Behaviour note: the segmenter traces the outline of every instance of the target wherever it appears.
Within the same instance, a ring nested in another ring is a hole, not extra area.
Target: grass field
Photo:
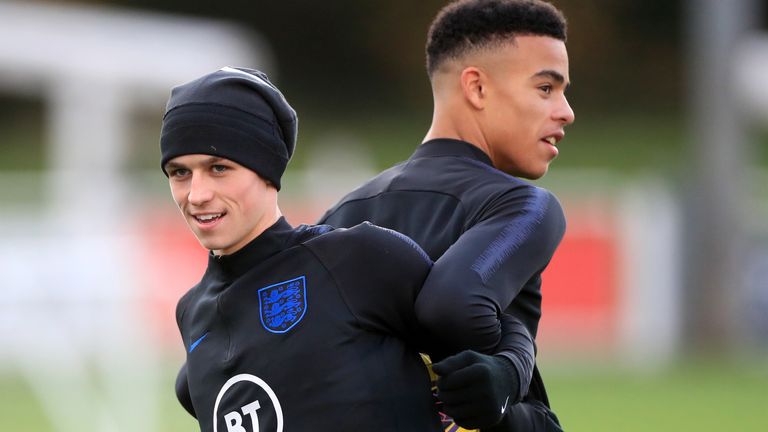
[[[633,374],[609,368],[570,374],[563,370],[544,371],[553,405],[567,431],[619,431],[626,432],[639,431],[768,431],[768,363],[746,365],[694,363],[686,366],[679,365],[660,373],[651,375]]]
[[[566,430],[571,432],[696,431],[762,432],[768,430],[768,360],[738,364],[689,362],[686,366],[678,365],[658,373],[642,374],[624,371],[614,367],[593,368],[557,366],[543,368],[553,404]],[[54,432],[50,420],[44,418],[42,410],[20,377],[0,376],[0,431]],[[170,432],[195,431],[197,425],[174,401],[171,393],[173,372],[169,368],[167,386],[168,392],[161,396],[162,423],[157,426],[157,431]]]

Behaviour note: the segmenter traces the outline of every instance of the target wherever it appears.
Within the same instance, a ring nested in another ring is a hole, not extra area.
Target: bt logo
[[[238,390],[239,392],[243,385],[255,385],[260,388],[256,392],[250,391],[247,393],[265,393],[268,397],[274,409],[274,417],[276,421],[276,427],[275,432],[283,432],[283,415],[281,407],[276,395],[266,382],[256,376],[248,374],[239,374],[229,379],[223,386],[218,395],[214,406],[213,421],[213,431],[218,432],[219,414],[219,407],[222,400],[226,393],[239,383]],[[273,432],[271,431],[261,431],[259,425],[259,411],[262,407],[258,399],[244,405],[238,409],[228,412],[223,415],[223,420],[228,432]]]
[[[232,411],[224,416],[226,427],[227,425],[227,432],[249,432],[242,426],[243,418],[238,411]],[[244,415],[250,416],[252,428],[251,431],[259,431],[259,424],[257,410],[260,409],[260,402],[257,400],[242,407],[241,410]]]

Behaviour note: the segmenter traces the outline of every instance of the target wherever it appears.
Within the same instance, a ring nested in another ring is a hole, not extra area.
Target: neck
[[[225,249],[212,250],[212,253],[217,256],[230,255],[238,251],[258,237],[279,220],[282,216],[282,212],[276,202],[275,202],[274,206],[270,206],[268,210],[266,210],[257,224],[247,237],[243,238],[239,243]]]
[[[478,148],[490,157],[490,152],[485,137],[472,112],[462,109],[456,109],[444,108],[436,103],[433,113],[433,117],[431,125],[424,138],[423,142],[435,139],[443,138],[454,139],[464,141]]]

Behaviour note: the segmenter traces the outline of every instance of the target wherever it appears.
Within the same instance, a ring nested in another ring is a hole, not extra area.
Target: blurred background
[[[423,47],[428,24],[445,1],[363,0],[260,2],[194,2],[177,0],[0,1],[0,418],[0,431],[196,431],[196,423],[176,404],[171,385],[184,355],[175,325],[174,303],[203,274],[206,256],[176,212],[159,166],[158,130],[170,88],[228,64],[266,70],[301,116],[298,149],[284,178],[281,206],[291,224],[310,223],[346,192],[373,174],[407,157],[424,136],[431,118],[431,93],[423,65]],[[568,431],[768,431],[768,55],[767,10],[762,0],[651,0],[631,3],[608,0],[555,0],[569,19],[570,101],[577,115],[547,176],[536,183],[553,191],[562,201],[569,224],[566,236],[544,277],[544,314],[540,328],[538,356],[554,409]]]

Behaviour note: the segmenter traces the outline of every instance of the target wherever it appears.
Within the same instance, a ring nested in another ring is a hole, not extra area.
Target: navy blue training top
[[[423,347],[413,305],[432,262],[416,244],[397,233],[367,224],[335,230],[328,226],[301,226],[293,229],[283,218],[235,254],[220,257],[210,256],[205,276],[178,302],[177,319],[188,357],[176,386],[181,401],[198,420],[202,431],[331,431],[438,431],[440,426],[430,390],[429,378],[419,354]]]
[[[506,334],[502,327],[504,312],[519,320],[534,338],[541,315],[541,275],[564,235],[565,219],[560,203],[550,192],[494,168],[488,156],[478,148],[466,142],[449,139],[436,139],[421,144],[409,159],[381,173],[346,196],[323,216],[319,222],[338,227],[347,227],[366,221],[401,232],[414,240],[436,261],[417,302],[417,314],[441,345],[445,354],[467,349],[506,354],[512,360],[525,357],[526,336],[517,330]],[[548,405],[543,383],[534,365],[515,362],[523,383],[533,375],[530,387],[521,393]]]

